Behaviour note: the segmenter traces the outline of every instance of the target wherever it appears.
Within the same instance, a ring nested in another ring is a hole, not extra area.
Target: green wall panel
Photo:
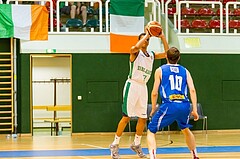
[[[31,127],[30,122],[31,124],[30,111],[30,55],[28,54],[19,54],[17,58],[18,60],[18,64],[17,81],[17,90],[18,88],[17,95],[17,103],[18,109],[17,108],[18,117],[17,115],[18,125],[18,132],[25,133],[30,133],[31,131]]]
[[[87,102],[91,103],[95,103],[104,102],[104,103],[109,102],[118,102],[119,100],[119,82],[117,81],[91,81],[87,82]]]
[[[111,54],[72,54],[72,78],[73,86],[72,90],[73,100],[73,125],[73,132],[84,132],[115,131],[117,124],[121,117],[121,113],[122,93],[123,86],[127,77],[129,67],[128,62],[129,55]],[[112,84],[113,88],[104,88],[105,92],[99,90],[103,86],[106,81]],[[89,95],[89,88],[93,89],[94,84],[96,86],[94,92],[90,92],[93,94],[98,94],[97,98],[93,100],[93,96]],[[82,101],[77,100],[77,96],[82,96]],[[105,93],[105,95],[99,95],[100,93]],[[94,81],[96,83],[90,83]],[[105,97],[105,103],[103,101]]]
[[[9,38],[0,38],[0,52],[11,52],[11,39]]]
[[[239,92],[240,88],[240,81],[238,80],[239,81],[235,80],[237,81],[229,80],[224,80],[226,81],[222,81],[223,93],[222,95],[223,101],[240,101],[240,96]]]
[[[237,100],[233,101],[228,101],[224,100],[223,93],[223,81],[236,81],[240,80],[239,67],[240,55],[235,55],[231,54],[227,55],[207,54],[202,55],[198,54],[196,55],[192,54],[190,55],[182,55],[181,59],[181,63],[188,68],[191,73],[194,80],[198,98],[198,102],[202,103],[203,108],[205,113],[208,117],[208,125],[209,129],[239,129],[240,127],[239,120],[240,122],[240,101]],[[195,124],[196,128],[201,129],[201,122],[196,122]],[[235,88],[229,88],[228,92],[232,91],[231,94],[236,92]]]

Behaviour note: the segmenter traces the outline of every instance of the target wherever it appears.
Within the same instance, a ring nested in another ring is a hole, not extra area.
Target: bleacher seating
[[[197,12],[199,14],[197,15],[204,16],[210,16],[215,15],[214,11],[212,10],[214,9],[208,8],[199,8]]]
[[[197,11],[193,8],[189,8],[185,7],[181,9],[181,14],[186,16],[189,15],[193,16],[197,15]]]
[[[189,29],[189,33],[225,33],[226,31],[226,23],[229,24],[227,28],[231,28],[231,34],[234,29],[234,33],[239,32],[240,34],[240,24],[237,23],[240,21],[240,6],[239,2],[235,4],[226,2],[237,2],[237,0],[202,0],[202,2],[198,0],[197,1],[193,0],[196,2],[188,1],[179,1],[180,6],[176,6],[177,4],[174,6],[177,8],[179,7],[181,14],[174,14],[172,7],[173,8],[172,6],[168,8],[168,14],[171,21],[177,24],[174,25],[178,28],[178,21],[181,20],[181,29],[180,34],[181,32],[186,33],[185,29]],[[172,14],[173,15],[177,17],[173,18],[171,18]],[[226,10],[228,10],[228,14],[226,14]],[[210,1],[212,2],[214,3],[210,3]],[[222,16],[220,15],[222,12]],[[228,4],[230,5],[225,5]]]
[[[221,24],[220,20],[210,20],[208,23],[208,27],[211,29],[219,29],[220,28],[220,24]],[[223,24],[223,28],[225,28],[225,24]]]
[[[83,27],[83,23],[82,20],[78,19],[69,19],[68,21],[67,19],[66,26],[66,27],[71,28],[79,28]]]
[[[232,13],[233,16],[240,16],[240,8],[237,8],[233,10]]]
[[[180,21],[181,27],[182,28],[187,29],[191,28],[191,24],[190,24],[189,20],[185,19],[183,19]],[[177,28],[178,26],[178,21],[177,23]]]
[[[168,15],[172,15],[171,16],[175,14],[176,12],[176,8],[174,7],[172,8],[168,8]]]
[[[208,25],[206,21],[204,20],[198,19],[196,19],[192,21],[191,26],[192,28],[199,29],[203,29],[208,28]]]
[[[222,0],[223,5],[226,5],[227,2],[237,2],[237,0]]]
[[[176,0],[170,0],[172,1],[168,4],[176,4]],[[164,4],[165,3],[169,0],[164,0]],[[162,1],[160,0],[159,0],[160,2]],[[179,1],[180,1],[181,0],[179,0]]]
[[[200,31],[201,32],[200,28],[206,28],[205,32],[212,29],[220,29],[220,21],[223,20],[223,28],[225,28],[225,24],[228,24],[229,28],[239,28],[238,23],[240,19],[240,4],[235,4],[225,5],[229,2],[236,2],[239,0],[194,0],[188,1],[182,0],[178,0],[179,3],[176,5],[176,0],[171,0],[168,6],[159,5],[162,7],[167,7],[167,11],[170,19],[173,23],[173,19],[177,20],[181,20],[181,27],[184,31],[184,29],[190,29],[190,33],[194,33],[196,28],[196,32]],[[95,6],[95,4],[90,6],[89,4],[87,7],[87,13],[88,17],[87,18],[88,24],[83,26],[81,19],[80,20],[81,16],[76,17],[76,19],[70,19],[69,15],[62,15],[61,12],[57,13],[58,10],[56,9],[58,1],[53,0],[53,13],[49,14],[53,14],[53,23],[54,31],[56,31],[57,24],[57,14],[61,14],[59,16],[60,27],[60,31],[63,31],[65,27],[65,23],[67,28],[93,28],[99,30],[101,24],[101,28],[106,30],[106,22],[104,14],[105,14],[105,5],[104,7],[106,1],[102,1],[102,10]],[[220,14],[220,6],[221,6],[218,2],[222,2],[223,16],[222,20]],[[180,9],[181,14],[177,14],[175,14],[178,9],[177,5],[181,4]],[[50,3],[46,2],[44,5],[46,6],[49,12],[50,12]],[[102,11],[103,18],[100,24],[99,11]],[[226,9],[229,5],[228,18],[226,18]],[[75,31],[85,31],[85,29],[72,29]],[[61,8],[61,2],[65,7],[65,2],[61,0],[59,8]],[[110,2],[108,5],[108,10],[110,10]],[[169,0],[163,0],[165,3]],[[50,19],[48,22],[50,28]],[[164,8],[160,9],[165,12]],[[173,25],[178,28],[177,24]],[[177,17],[180,15],[182,16],[179,18]],[[229,24],[227,22],[229,18]],[[162,2],[162,0],[158,1]]]
[[[229,28],[238,29],[240,28],[240,20],[229,20]]]
[[[216,14],[216,15],[220,16],[220,9],[221,8],[217,9]],[[226,16],[226,8],[223,8],[223,16]],[[228,14],[231,15],[231,10],[228,10]]]
[[[89,19],[88,21],[87,19],[86,27],[89,28],[93,28],[95,32],[96,27],[97,28],[99,28],[99,20],[97,19]],[[91,29],[91,31],[92,31],[92,30]]]

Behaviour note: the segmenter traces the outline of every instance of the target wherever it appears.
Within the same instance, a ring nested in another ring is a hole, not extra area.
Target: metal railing
[[[65,6],[68,6],[68,0],[58,0],[56,3],[56,19],[57,23],[56,25],[56,29],[54,32],[53,17],[53,2],[48,0],[7,0],[7,4],[10,4],[8,3],[13,2],[18,5],[19,3],[19,1],[24,1],[26,2],[31,1],[38,2],[42,5],[44,6],[46,2],[50,2],[50,9],[49,16],[50,14],[49,29],[49,33],[65,33],[60,31],[60,18],[61,20],[60,13],[60,4],[61,2],[65,2]],[[145,7],[148,7],[149,4],[153,4],[152,5],[150,20],[158,21],[161,22],[161,3],[157,0],[146,0],[145,3]],[[98,3],[98,7],[99,13],[98,11],[99,23],[99,31],[100,33],[103,32],[103,16],[102,9],[103,5],[101,0],[74,0],[74,2],[86,2],[90,3],[90,6],[93,6],[94,3]],[[109,23],[109,6],[110,0],[107,0],[105,3],[105,15],[106,21],[105,23],[106,33],[109,33]],[[73,31],[73,33],[78,33],[77,31]],[[2,2],[2,0],[0,0],[1,4]]]
[[[176,12],[173,16],[173,22],[174,28],[172,29],[176,30],[176,33],[179,34],[185,34],[192,35],[190,34],[207,35],[212,34],[212,35],[216,34],[227,35],[240,34],[240,33],[237,32],[237,28],[234,28],[234,32],[232,33],[230,33],[230,29],[229,22],[230,16],[236,16],[231,13],[230,8],[232,8],[236,9],[240,7],[240,2],[227,2],[225,6],[224,6],[222,2],[218,1],[180,1],[176,0]],[[211,9],[219,9],[219,14],[214,13],[219,17],[220,23],[219,32],[217,33],[213,31],[208,33],[187,33],[189,32],[185,33],[181,32],[181,21],[182,17],[181,12],[181,8],[184,6],[188,8],[191,5],[198,5],[198,4],[203,6],[206,5],[211,6]],[[162,4],[162,10],[164,10],[165,18],[165,34],[167,39],[168,39],[169,29],[169,22],[168,7],[171,0],[168,0],[164,5]],[[161,0],[161,2],[164,3],[164,0]],[[224,24],[226,24],[225,26],[224,28]],[[225,31],[224,29],[226,29],[226,33]]]
[[[197,4],[202,5],[211,5],[213,9],[217,5],[219,5],[220,11],[220,16],[219,14],[220,20],[220,33],[223,33],[223,6],[221,2],[217,1],[180,1],[176,0],[176,13],[174,13],[173,18],[174,26],[174,30],[177,30],[177,33],[180,34],[192,34],[190,33],[182,33],[181,30],[181,20],[182,18],[181,13],[181,9],[184,4],[188,9],[190,4],[191,6],[192,4],[197,5]],[[168,6],[171,1],[172,0],[168,0],[165,4],[165,8],[164,6],[165,12],[165,33],[167,40],[168,38],[168,29],[169,23],[168,10]],[[206,34],[205,32],[204,34]]]
[[[90,6],[93,6],[93,3],[97,3],[95,2],[99,3],[99,9],[98,7],[99,11],[99,32],[102,32],[102,21],[103,23],[102,16],[102,4],[101,0],[74,0],[74,2],[90,2]],[[57,32],[60,32],[60,25],[59,27],[60,21],[60,2],[65,2],[65,3],[67,6],[69,1],[63,0],[58,0],[57,3],[57,8],[56,6],[57,12]]]
[[[236,9],[238,4],[239,6],[240,4],[240,2],[227,2],[226,5],[226,33],[229,33],[229,28],[230,30],[229,23],[229,15],[230,17],[229,13],[229,9],[232,4],[233,6],[233,8]],[[235,28],[234,30],[234,34],[237,33]]]
[[[210,1],[212,2],[208,1],[180,1],[178,7],[177,5],[178,10],[177,8],[178,14],[178,26],[177,30],[178,28],[178,33],[181,33],[181,7],[182,5],[186,5],[186,7],[189,7],[190,4],[198,4],[207,5],[211,4],[213,9],[216,6],[214,5],[219,5],[220,7],[219,6],[220,10],[220,33],[223,33],[223,7],[222,3],[218,1],[214,2]],[[174,21],[174,28],[176,28],[176,21]]]

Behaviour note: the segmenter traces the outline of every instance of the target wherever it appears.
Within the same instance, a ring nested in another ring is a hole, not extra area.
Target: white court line
[[[106,148],[94,145],[88,144],[79,144],[81,145],[95,148],[104,149],[108,149]]]

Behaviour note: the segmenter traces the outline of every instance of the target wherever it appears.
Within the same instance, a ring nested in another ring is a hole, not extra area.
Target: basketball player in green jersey
[[[131,47],[130,54],[130,72],[127,80],[124,87],[123,96],[123,103],[122,110],[123,114],[122,118],[119,123],[118,126],[113,143],[110,145],[111,155],[112,159],[120,159],[119,152],[119,146],[120,138],[126,126],[129,122],[131,117],[138,116],[138,121],[136,127],[136,132],[134,141],[130,147],[134,152],[136,152],[139,157],[143,158],[147,156],[142,152],[141,143],[141,139],[145,126],[147,118],[147,112],[148,96],[147,83],[151,75],[154,59],[162,59],[166,57],[166,52],[169,48],[168,44],[163,33],[159,37],[162,41],[165,51],[161,53],[159,52],[148,51],[147,48],[149,44],[150,35],[147,30],[146,33],[139,34],[139,40],[136,45]]]

